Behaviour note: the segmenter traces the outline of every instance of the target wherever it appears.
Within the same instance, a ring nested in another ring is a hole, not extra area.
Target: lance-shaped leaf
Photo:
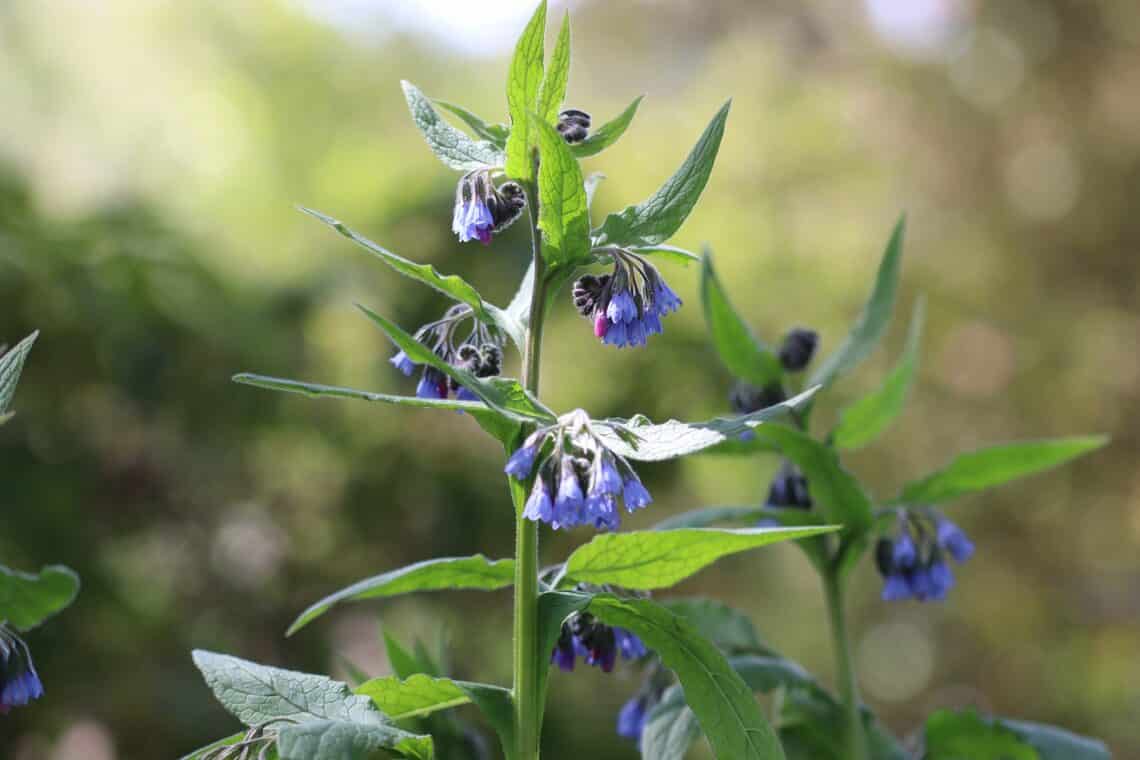
[[[695,453],[730,440],[738,440],[741,435],[766,427],[763,423],[792,413],[810,399],[817,389],[812,388],[786,401],[747,415],[730,418],[716,418],[705,422],[689,423],[672,420],[656,424],[643,417],[626,420],[610,420],[623,425],[635,438],[629,441],[604,426],[596,426],[595,432],[611,450],[626,458],[639,461],[659,461]]]
[[[633,631],[660,657],[664,665],[675,672],[684,691],[685,699],[710,743],[717,757],[738,760],[783,760],[784,754],[774,732],[762,714],[750,688],[730,665],[723,655],[686,621],[648,599],[621,600],[609,595],[598,595],[590,601],[587,610],[604,623]]]
[[[823,519],[819,514],[806,510],[764,506],[715,506],[690,510],[665,519],[653,526],[653,530],[672,530],[680,528],[700,528],[722,523],[754,523],[762,518],[776,521],[785,527],[823,525]]]
[[[22,340],[13,348],[0,356],[0,425],[10,418],[10,410],[17,384],[27,356],[40,333],[36,331]]]
[[[756,438],[772,443],[786,457],[800,468],[807,480],[813,501],[818,504],[825,519],[829,522],[843,525],[856,532],[869,528],[874,520],[871,501],[858,481],[842,466],[834,449],[795,429],[778,425],[763,425],[755,429]]]
[[[636,114],[640,104],[644,96],[638,96],[621,114],[593,130],[583,141],[570,146],[571,151],[575,157],[579,159],[595,155],[599,153],[616,142],[626,131]]]
[[[710,253],[706,250],[702,263],[701,294],[703,309],[714,347],[721,360],[733,375],[762,389],[781,381],[782,367],[776,355],[756,338],[730,302],[719,279],[714,271]]]
[[[469,413],[484,430],[506,445],[512,441],[519,431],[520,420],[508,417],[480,402],[473,402],[454,399],[427,399],[411,396],[399,396],[343,387],[304,382],[246,373],[241,373],[231,378],[234,382],[270,390],[300,394],[314,398],[343,398],[386,403],[418,408],[431,408],[457,410]]]
[[[844,343],[824,360],[810,378],[809,385],[828,386],[841,375],[850,371],[867,357],[879,342],[889,324],[897,294],[906,217],[901,217],[895,226],[880,265],[873,289],[869,299]]]
[[[525,182],[533,179],[534,170],[532,149],[538,145],[535,120],[532,115],[537,107],[539,93],[544,75],[544,40],[546,20],[546,0],[542,0],[517,42],[508,75],[507,96],[511,127],[507,143],[505,171],[509,177]]]
[[[262,665],[232,656],[195,649],[192,659],[220,703],[244,724],[252,727],[282,721],[297,723],[322,720],[337,720],[365,724],[384,724],[388,722],[368,697],[354,695],[346,684],[321,675],[309,674]]]
[[[424,136],[433,153],[449,168],[465,172],[481,168],[503,166],[505,155],[491,142],[474,140],[442,119],[429,98],[408,81],[402,81],[402,86],[413,120]]]
[[[469,110],[456,104],[438,99],[433,99],[434,104],[450,112],[463,121],[475,134],[494,145],[501,150],[505,150],[509,129],[505,124],[489,124]]]
[[[695,205],[703,190],[713,167],[723,134],[730,103],[726,102],[714,117],[680,168],[649,198],[637,205],[628,207],[607,217],[595,234],[595,245],[611,244],[620,246],[655,245],[666,241],[679,229]]]
[[[613,585],[631,589],[648,590],[667,588],[693,575],[722,557],[774,543],[836,531],[840,526],[813,526],[800,528],[712,529],[702,528],[688,528],[664,531],[639,531],[600,534],[573,552],[566,562],[564,573],[567,582],[583,582],[595,585]]]
[[[1045,471],[1104,446],[1108,441],[1107,436],[1090,436],[1022,442],[994,446],[959,455],[944,468],[921,480],[907,484],[895,503],[934,504],[1004,484],[1015,479]]]
[[[553,125],[557,124],[561,105],[564,100],[568,82],[570,63],[570,25],[569,12],[565,12],[563,22],[539,93],[537,114],[548,123]]]
[[[421,717],[470,703],[470,696],[455,682],[446,678],[433,678],[425,674],[415,674],[403,679],[393,676],[370,679],[356,689],[356,693],[371,698],[379,710],[394,720]]]
[[[432,760],[434,754],[432,737],[413,734],[389,724],[362,724],[345,721],[322,720],[283,726],[278,732],[277,749],[280,760],[374,760],[382,751],[386,756],[390,751],[401,757],[417,760]]]
[[[287,631],[287,635],[293,634],[340,602],[392,596],[413,592],[456,589],[483,590],[497,590],[513,584],[514,563],[511,559],[490,560],[480,554],[468,557],[438,558],[413,564],[357,582],[313,604],[296,619]]]
[[[446,362],[433,351],[387,319],[358,303],[358,309],[384,331],[392,342],[407,355],[412,362],[432,366],[446,376],[469,390],[490,407],[508,417],[526,422],[554,422],[555,416],[538,402],[516,382],[505,378],[482,379],[467,371]]]
[[[457,275],[441,275],[432,265],[418,264],[393,253],[349,228],[337,219],[308,208],[300,207],[302,211],[321,221],[342,235],[371,253],[398,273],[423,283],[454,300],[471,307],[475,317],[486,324],[500,328],[518,344],[522,343],[522,329],[519,323],[502,310],[483,300],[474,287]]]
[[[693,262],[701,262],[701,257],[695,253],[679,247],[663,244],[652,246],[636,246],[629,249],[633,252],[643,256],[649,256],[663,258],[686,267]]]
[[[767,649],[749,616],[713,598],[685,598],[669,599],[661,601],[662,606],[693,625],[699,633],[723,651],[730,652],[754,652]]]
[[[572,264],[588,259],[590,248],[588,206],[583,178],[577,162],[570,154],[566,142],[550,125],[539,122],[536,127],[541,159],[539,167],[539,227],[543,233],[542,254],[549,264]]]
[[[919,363],[919,351],[924,319],[924,301],[920,298],[915,306],[904,351],[898,362],[888,375],[881,387],[860,399],[843,411],[839,423],[831,436],[835,446],[842,449],[856,449],[874,440],[898,417],[905,405],[908,393],[917,372]]]
[[[5,621],[18,630],[26,631],[36,627],[50,617],[70,605],[78,593],[79,579],[75,572],[65,566],[55,565],[44,567],[39,574],[30,574],[10,569],[0,564],[0,624]]]

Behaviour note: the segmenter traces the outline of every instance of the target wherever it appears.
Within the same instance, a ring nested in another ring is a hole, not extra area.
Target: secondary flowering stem
[[[847,631],[842,589],[838,569],[832,565],[823,572],[824,588],[837,664],[839,692],[843,703],[845,728],[844,739],[846,748],[845,757],[851,760],[868,760],[866,739],[861,715],[857,681]]]
[[[508,477],[516,509],[516,549],[515,566],[513,691],[515,712],[516,760],[536,760],[539,756],[539,736],[542,712],[538,687],[538,670],[540,663],[537,649],[538,641],[538,523],[524,518],[522,514],[527,491],[519,481]],[[535,182],[525,184],[532,237],[534,282],[523,359],[522,382],[527,391],[538,394],[542,340],[546,295],[546,268],[541,249],[541,233],[538,227],[538,194]]]

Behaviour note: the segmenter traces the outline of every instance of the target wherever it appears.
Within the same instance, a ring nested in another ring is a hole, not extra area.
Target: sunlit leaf
[[[724,289],[712,266],[711,255],[706,251],[703,260],[701,283],[702,305],[714,348],[721,360],[734,376],[761,388],[780,382],[782,375],[782,368],[778,358],[769,348],[756,338],[730,302]]]
[[[615,143],[625,132],[634,118],[644,96],[638,96],[623,112],[613,119],[592,130],[585,140],[571,146],[571,151],[575,157],[580,159],[596,155]]]
[[[464,172],[481,168],[502,166],[505,158],[501,150],[490,141],[476,141],[443,120],[433,106],[432,101],[410,82],[402,81],[402,86],[413,120],[424,136],[433,153],[449,168]]]
[[[507,89],[507,98],[511,124],[511,130],[507,142],[505,171],[509,177],[525,182],[533,179],[534,171],[532,149],[537,146],[537,134],[533,118],[544,73],[544,42],[547,3],[542,0],[518,40],[509,70]]]

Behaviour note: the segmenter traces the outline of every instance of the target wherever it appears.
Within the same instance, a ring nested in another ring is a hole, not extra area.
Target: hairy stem
[[[868,760],[867,745],[860,710],[860,702],[856,677],[847,630],[842,586],[837,567],[831,566],[822,573],[837,666],[839,691],[843,703],[845,728],[844,739],[846,748],[845,757],[851,760]]]
[[[537,610],[538,586],[538,524],[521,516],[527,493],[522,484],[512,480],[512,494],[516,509],[516,550],[515,565],[513,694],[515,702],[516,760],[536,760],[539,756],[539,737],[542,713],[541,697],[538,691],[538,669],[541,665],[537,650],[538,627]],[[534,283],[523,358],[522,383],[527,390],[538,395],[542,340],[546,295],[546,272],[541,250],[541,233],[538,227],[538,195],[535,182],[525,184],[532,238]]]

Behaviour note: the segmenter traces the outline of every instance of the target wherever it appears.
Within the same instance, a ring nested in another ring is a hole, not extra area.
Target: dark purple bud
[[[798,372],[803,370],[810,362],[818,345],[819,337],[817,333],[809,329],[796,327],[789,331],[784,338],[779,353],[779,358],[784,369],[790,372]]]

